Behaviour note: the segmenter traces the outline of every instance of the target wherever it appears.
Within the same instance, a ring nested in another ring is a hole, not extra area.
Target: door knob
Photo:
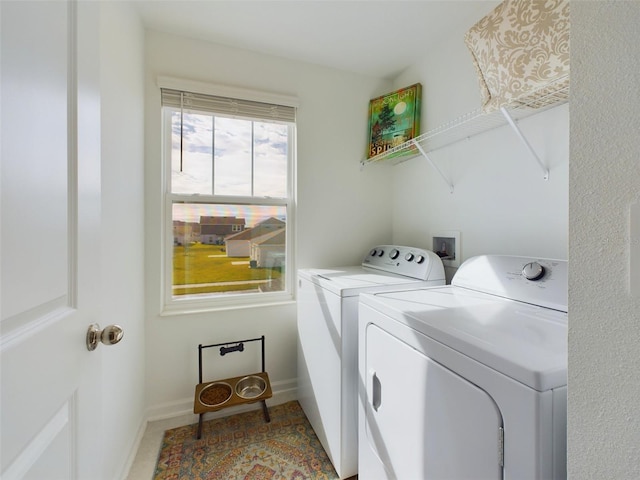
[[[86,344],[89,351],[94,351],[97,347],[99,341],[106,345],[112,345],[118,343],[123,338],[124,332],[120,326],[116,325],[110,325],[101,330],[99,324],[92,324],[88,329],[86,337]]]

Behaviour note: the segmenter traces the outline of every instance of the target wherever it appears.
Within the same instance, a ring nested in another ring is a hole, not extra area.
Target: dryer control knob
[[[522,275],[528,280],[535,281],[540,279],[544,276],[545,272],[544,267],[537,262],[530,262],[523,267],[522,271]]]

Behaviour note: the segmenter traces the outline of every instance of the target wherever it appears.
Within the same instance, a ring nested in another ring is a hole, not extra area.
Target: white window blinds
[[[239,117],[280,122],[295,122],[296,108],[291,106],[286,106],[241,99],[210,95],[172,89],[162,88],[161,93],[162,105],[183,110],[189,110],[213,113],[235,117]]]

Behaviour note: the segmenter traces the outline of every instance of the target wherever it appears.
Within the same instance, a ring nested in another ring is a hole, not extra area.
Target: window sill
[[[181,304],[177,304],[165,305],[160,313],[160,317],[169,317],[203,313],[260,308],[285,306],[295,304],[295,299],[291,296],[287,295],[279,299],[269,300],[265,300],[253,303],[216,303],[208,302],[205,304],[195,304],[192,302]]]

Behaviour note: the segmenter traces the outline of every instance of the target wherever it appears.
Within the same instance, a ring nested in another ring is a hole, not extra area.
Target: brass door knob
[[[124,332],[120,326],[116,325],[110,325],[101,330],[99,324],[92,324],[88,329],[86,337],[86,344],[89,351],[94,351],[97,347],[99,341],[106,345],[112,345],[118,343],[123,338]]]

